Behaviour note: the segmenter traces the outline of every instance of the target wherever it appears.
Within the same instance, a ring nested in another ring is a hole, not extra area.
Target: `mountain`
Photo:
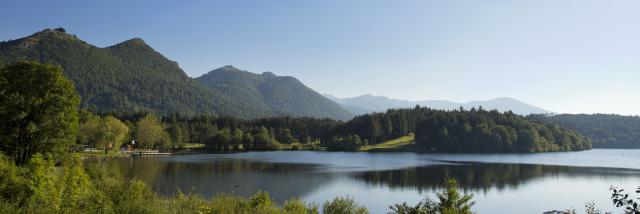
[[[153,49],[141,39],[136,38],[108,47],[102,48],[89,44],[73,35],[67,34],[64,29],[47,29],[26,37],[10,41],[0,42],[0,65],[19,60],[30,60],[58,65],[63,68],[65,76],[73,82],[82,99],[80,107],[99,112],[128,112],[151,111],[166,115],[175,112],[186,114],[214,114],[247,119],[287,115],[298,116],[331,117],[337,119],[347,119],[350,113],[323,97],[318,99],[319,95],[306,87],[292,77],[267,78],[268,74],[256,79],[256,83],[260,82],[260,93],[255,95],[250,93],[234,93],[221,87],[208,87],[188,76],[178,65]],[[219,83],[232,84],[240,84],[229,88],[240,89],[253,85],[224,79]],[[307,99],[300,99],[303,95]]]
[[[500,97],[502,98],[497,98],[489,100],[481,101],[471,101],[464,104],[464,108],[469,109],[472,107],[476,107],[481,106],[486,109],[496,109],[500,111],[506,111],[510,110],[515,113],[520,115],[539,114],[549,114],[554,113],[542,108],[528,104],[522,101],[512,98],[504,97]]]
[[[528,117],[541,122],[554,124],[564,128],[575,130],[589,138],[595,148],[618,148],[627,149],[631,148],[640,149],[640,117],[636,116],[627,116],[611,114],[559,114],[557,115],[531,115]]]
[[[428,107],[435,109],[448,110],[458,109],[460,106],[466,109],[470,109],[473,107],[477,108],[481,105],[484,109],[491,110],[495,109],[502,112],[510,110],[515,113],[520,115],[537,114],[548,114],[553,112],[534,106],[512,98],[497,98],[489,100],[479,101],[472,101],[465,103],[460,103],[444,100],[436,100],[414,101],[395,99],[382,96],[376,96],[369,94],[362,95],[357,97],[347,98],[340,98],[330,95],[324,95],[326,97],[341,105],[346,109],[351,109],[356,108],[361,110],[354,111],[354,113],[373,112],[382,112],[392,108],[402,108],[413,107],[417,105]]]
[[[197,81],[214,90],[231,97],[242,97],[246,103],[262,108],[269,109],[271,114],[278,115],[307,116],[318,117],[327,117],[345,120],[350,119],[354,115],[337,104],[311,89],[306,86],[294,77],[286,76],[278,76],[270,72],[265,72],[261,74],[256,74],[238,69],[232,66],[226,66],[211,71],[208,73],[196,78]]]
[[[59,65],[63,68],[65,76],[74,82],[76,88],[82,98],[81,107],[90,109],[100,112],[108,112],[113,111],[122,112],[153,111],[163,114],[178,112],[189,114],[205,113],[210,114],[224,114],[242,117],[268,116],[250,106],[243,105],[229,97],[217,92],[208,89],[186,75],[179,67],[177,63],[169,60],[151,48],[141,39],[132,39],[110,47],[99,48],[66,33],[61,29],[52,30],[48,29],[24,38],[0,43],[0,62],[7,63],[18,60],[31,60]]]

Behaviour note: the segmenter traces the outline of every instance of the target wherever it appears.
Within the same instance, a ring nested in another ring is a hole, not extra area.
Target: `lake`
[[[443,177],[456,178],[465,192],[473,194],[476,202],[473,210],[479,213],[541,213],[545,211],[575,208],[582,213],[585,202],[594,201],[601,210],[620,212],[611,205],[609,187],[614,185],[630,191],[640,185],[640,150],[594,149],[589,151],[556,153],[518,154],[444,154],[332,152],[294,151],[253,152],[230,154],[205,154],[150,158],[111,159],[109,165],[126,177],[140,179],[151,185],[155,191],[166,195],[174,194],[179,187],[183,192],[192,191],[209,197],[219,192],[248,196],[259,190],[269,191],[274,198],[280,201],[296,196],[306,201],[320,204],[337,196],[352,196],[355,200],[364,205],[373,213],[387,213],[389,205],[406,201],[411,205],[416,204],[426,196],[432,197],[443,188]]]

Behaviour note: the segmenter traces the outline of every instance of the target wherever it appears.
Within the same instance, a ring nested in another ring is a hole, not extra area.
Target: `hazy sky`
[[[279,75],[292,75],[316,91],[343,97],[369,93],[410,100],[441,99],[463,101],[504,97],[511,97],[558,112],[583,113],[601,112],[640,115],[640,1],[534,0],[474,1],[380,1],[366,0],[358,1],[336,0],[309,1],[305,0],[275,1],[150,1],[48,1],[4,0],[0,9],[0,40],[8,40],[26,36],[45,28],[63,27],[84,40],[103,48],[134,37],[142,38],[155,49],[178,63],[190,76],[195,77],[221,66],[231,65],[256,73],[271,71]]]

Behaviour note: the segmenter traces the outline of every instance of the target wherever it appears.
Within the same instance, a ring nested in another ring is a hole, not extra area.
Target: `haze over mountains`
[[[357,114],[361,114],[371,112],[382,112],[392,108],[409,108],[418,105],[428,107],[435,109],[448,110],[453,110],[462,107],[465,109],[477,108],[481,105],[483,109],[491,110],[495,109],[502,112],[511,110],[513,112],[520,115],[539,114],[547,114],[552,112],[536,106],[531,105],[516,99],[504,97],[480,101],[472,101],[464,103],[460,103],[444,100],[435,100],[413,101],[389,98],[384,96],[376,96],[369,94],[347,98],[339,98],[331,95],[325,94],[326,97],[338,103],[347,109]]]
[[[185,114],[214,114],[249,119],[254,118],[280,116],[307,116],[340,119],[348,119],[354,115],[305,86],[293,77],[279,77],[269,73],[261,75],[253,74],[230,67],[217,69],[197,80],[187,76],[177,63],[168,59],[153,49],[141,39],[136,38],[105,48],[100,48],[85,42],[73,35],[68,34],[62,28],[53,30],[47,29],[26,37],[0,43],[0,65],[19,60],[31,60],[59,65],[63,68],[65,76],[72,80],[82,99],[81,107],[100,112],[128,112],[151,111],[163,114],[177,112]]]

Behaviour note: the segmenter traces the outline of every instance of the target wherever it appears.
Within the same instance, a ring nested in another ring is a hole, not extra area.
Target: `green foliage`
[[[81,110],[79,116],[80,114],[79,121],[79,131],[77,137],[77,143],[83,145],[91,145],[95,147],[95,144],[99,139],[101,135],[100,130],[102,120],[99,116],[88,111]]]
[[[53,212],[64,213],[74,213],[82,210],[85,212],[97,212],[105,208],[102,204],[97,201],[100,197],[96,195],[96,190],[92,184],[90,178],[85,172],[82,163],[78,157],[71,158],[63,168],[55,167],[51,157],[45,157],[39,154],[35,154],[32,158],[26,168],[18,168],[21,172],[16,176],[12,176],[11,180],[7,181],[5,180],[0,188],[0,192],[10,192],[13,194],[3,194],[2,201],[7,202],[6,206],[15,207],[21,213],[49,213]],[[15,166],[5,165],[0,166],[0,171],[16,170]]]
[[[33,154],[40,153],[63,154],[76,139],[78,128],[78,114],[77,110],[80,100],[71,82],[63,77],[61,68],[50,65],[45,65],[32,62],[20,61],[6,66],[0,69],[0,150],[10,157],[18,164],[25,164]]]
[[[118,149],[121,145],[127,138],[129,134],[129,128],[123,123],[118,119],[112,116],[107,116],[102,119],[102,123],[100,129],[101,136],[97,142],[96,147],[105,149],[105,154],[109,150],[114,148]]]
[[[253,195],[253,196],[249,198],[249,206],[256,208],[261,208],[270,207],[274,204],[271,203],[273,203],[269,193],[264,191],[258,191],[258,192]]]
[[[253,137],[253,143],[251,149],[254,150],[277,150],[278,146],[278,142],[274,140],[275,138],[276,137],[272,137],[267,128],[263,127],[260,127],[257,133]]]
[[[287,213],[300,213],[317,214],[319,213],[317,204],[307,204],[303,201],[299,199],[295,198],[292,198],[292,199],[285,201],[283,206],[283,210]]]
[[[476,203],[472,201],[472,195],[465,195],[459,193],[457,181],[454,179],[445,179],[445,184],[446,188],[444,191],[437,193],[438,202],[435,202],[428,197],[415,206],[411,207],[405,203],[400,204],[396,204],[390,207],[393,213],[404,214],[471,214],[471,207]]]
[[[590,139],[594,147],[601,148],[640,148],[640,117],[636,116],[626,116],[610,114],[561,114],[552,116],[542,115],[530,115],[529,118],[545,123],[557,125],[564,128],[575,130]]]
[[[6,205],[24,206],[28,203],[27,199],[29,195],[33,194],[29,185],[29,181],[26,176],[26,169],[22,167],[18,167],[14,164],[13,160],[8,159],[5,155],[0,154],[0,197],[4,200],[1,200],[5,206],[0,206],[1,207],[6,207]],[[7,211],[2,213],[8,213]]]
[[[367,214],[369,213],[367,209],[356,202],[350,197],[335,197],[332,201],[328,201],[323,204],[323,213],[328,214]]]
[[[121,196],[121,197],[117,199],[120,205],[115,207],[116,213],[153,213],[155,209],[151,206],[149,206],[149,202],[153,202],[156,198],[155,194],[144,182],[140,181],[128,181],[124,186],[124,191]]]
[[[45,159],[41,154],[35,154],[28,164],[29,176],[28,186],[32,193],[28,200],[27,207],[32,210],[45,210],[56,211],[60,210],[63,201],[61,197],[62,192],[61,187],[58,183],[60,179],[59,173],[55,171],[54,162],[49,158]]]
[[[181,143],[204,144],[209,151],[220,152],[255,150],[276,150],[284,148],[309,149],[317,148],[321,145],[329,151],[353,151],[362,150],[367,151],[373,148],[383,148],[393,146],[395,142],[402,143],[395,146],[403,146],[402,151],[456,152],[539,152],[584,150],[590,148],[589,140],[576,132],[553,125],[539,123],[531,119],[508,112],[486,111],[481,109],[446,111],[433,110],[428,108],[417,107],[410,109],[396,109],[381,113],[361,115],[345,123],[329,119],[297,118],[288,117],[247,120],[226,117],[204,116],[193,117],[176,114],[163,118],[162,124],[170,133],[167,147],[178,148]],[[141,121],[141,116],[118,115],[127,123]]]
[[[61,199],[63,203],[61,207],[62,212],[67,213],[71,213],[77,210],[90,210],[99,211],[101,208],[98,203],[95,203],[94,199],[96,199],[95,195],[95,190],[91,183],[89,176],[85,172],[82,163],[78,157],[74,157],[67,165],[67,167],[62,168],[62,174],[60,183],[62,187]]]
[[[444,214],[464,214],[471,213],[470,208],[476,203],[471,201],[473,196],[471,195],[461,195],[458,191],[458,185],[456,179],[446,179],[446,191],[436,194],[439,201],[436,207],[437,207],[440,212]]]
[[[136,127],[134,135],[134,139],[138,144],[137,146],[141,148],[160,148],[165,149],[170,147],[170,140],[168,135],[164,129],[162,124],[160,120],[156,115],[152,114],[148,114],[136,123]]]
[[[118,119],[112,116],[106,116],[102,118],[99,116],[87,111],[81,111],[80,116],[80,127],[77,142],[82,145],[89,145],[95,148],[104,148],[105,154],[110,150],[120,147],[129,136],[129,127]]]
[[[261,74],[255,74],[235,68],[231,66],[226,66],[214,70],[195,79],[210,88],[231,97],[242,99],[248,105],[255,106],[264,109],[274,116],[307,116],[321,118],[331,118],[343,120],[350,119],[353,115],[335,103],[309,88],[293,77],[287,77],[277,76],[272,73],[268,72]]]
[[[367,141],[371,147],[389,140],[397,139],[410,133],[415,133],[416,146],[412,146],[411,150],[443,152],[533,152],[570,151],[590,149],[591,145],[588,139],[574,131],[565,129],[552,125],[543,124],[522,116],[516,115],[511,112],[502,113],[495,111],[487,111],[480,109],[445,111],[431,109],[417,106],[410,109],[393,109],[383,113],[375,113],[358,116],[348,122],[340,124],[324,135],[320,137],[326,145],[343,150],[352,150],[351,146],[345,145],[341,147],[333,145],[340,136],[357,135],[362,137],[361,141]]]
[[[425,148],[435,151],[448,152],[544,152],[586,150],[592,148],[589,140],[576,132],[550,125],[541,124],[510,112],[505,113],[472,109],[471,111],[432,111],[416,124],[416,144]]]
[[[299,214],[318,213],[318,207],[294,198],[288,200],[281,206],[270,197],[269,193],[260,191],[248,198],[223,194],[219,194],[209,200],[197,195],[191,194],[185,195],[181,193],[172,197],[162,197],[153,192],[146,184],[140,181],[122,179],[118,175],[112,174],[107,165],[97,164],[85,168],[78,156],[62,162],[56,167],[52,159],[38,154],[34,155],[27,167],[19,167],[0,153],[0,212],[5,213],[247,213],[284,213]]]
[[[404,136],[384,142],[379,144],[373,145],[367,145],[366,140],[362,142],[363,146],[358,150],[363,151],[377,151],[375,152],[382,151],[410,151],[412,146],[414,145],[415,137],[412,133],[408,135]]]
[[[327,141],[323,144],[329,151],[357,151],[363,144],[359,136],[357,135],[347,135],[346,137],[336,136],[335,136]]]

